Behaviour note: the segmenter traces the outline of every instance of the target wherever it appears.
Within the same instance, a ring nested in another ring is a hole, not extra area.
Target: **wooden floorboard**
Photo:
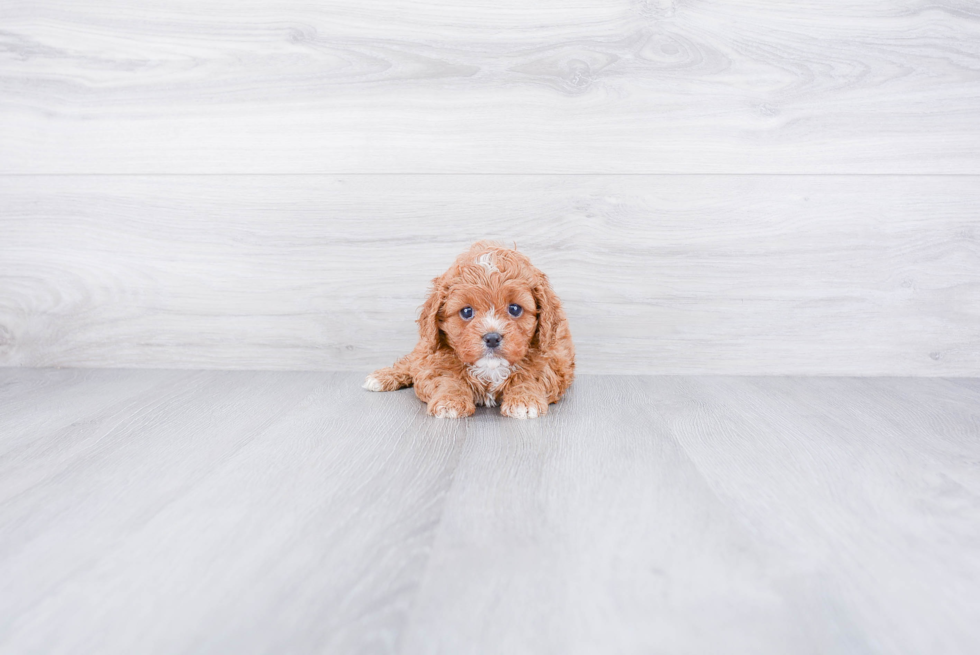
[[[467,442],[429,566],[405,634],[402,653],[614,653],[827,652],[811,639],[811,617],[789,604],[779,586],[780,563],[756,544],[746,527],[721,502],[651,405],[641,377],[585,377],[544,422],[503,421],[491,411],[476,418],[468,428]]]
[[[411,390],[378,395],[359,389],[360,375],[339,373],[70,370],[0,368],[0,652],[482,653],[707,652],[746,653],[973,653],[980,647],[980,472],[980,384],[971,379],[581,376],[561,403],[542,419],[521,422],[484,408],[465,422],[429,419]]]
[[[36,446],[4,457],[4,493],[0,500],[0,581],[0,650],[6,653],[149,652],[362,652],[393,643],[419,579],[460,445],[462,424],[431,422],[413,399],[392,395],[381,407],[349,377],[332,374],[264,374],[199,372],[141,394],[136,402],[112,408],[61,435],[34,434]],[[25,430],[24,420],[16,418],[0,422],[4,442]],[[90,374],[110,380],[117,371]],[[52,374],[24,371],[25,376]]]
[[[980,446],[980,404],[975,394],[958,392],[943,380],[872,379],[703,378],[672,386],[651,378],[647,383],[650,399],[710,486],[780,561],[803,566],[781,582],[796,597],[794,603],[834,624],[834,640],[820,651],[925,652],[969,652],[977,646],[976,613],[980,553],[974,545],[980,536],[976,459]],[[971,437],[957,439],[950,433],[953,426]],[[969,405],[956,407],[965,398]]]

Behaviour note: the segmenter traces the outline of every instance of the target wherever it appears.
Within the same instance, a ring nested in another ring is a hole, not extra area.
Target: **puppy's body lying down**
[[[390,367],[379,369],[367,378],[364,387],[373,391],[390,391],[414,385],[417,396],[427,404],[429,414],[445,419],[473,415],[476,405],[501,406],[501,414],[516,418],[533,418],[547,413],[548,405],[559,400],[572,382],[574,371],[574,348],[561,304],[545,276],[522,254],[489,241],[475,243],[467,253],[461,254],[447,272],[433,281],[433,288],[418,318],[420,339],[413,351]]]

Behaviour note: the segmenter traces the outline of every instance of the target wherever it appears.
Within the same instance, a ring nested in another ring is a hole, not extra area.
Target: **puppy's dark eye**
[[[509,304],[508,311],[511,316],[516,318],[520,316],[523,312],[523,308],[519,305],[515,304]]]
[[[469,320],[473,318],[474,314],[474,311],[472,307],[467,306],[467,307],[462,308],[459,312],[460,317],[465,320]]]

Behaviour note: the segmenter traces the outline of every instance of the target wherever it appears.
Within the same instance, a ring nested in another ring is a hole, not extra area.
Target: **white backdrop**
[[[910,1],[797,3],[547,2],[229,2],[47,2],[4,2],[0,119],[0,365],[364,370],[389,362],[414,344],[414,318],[428,282],[472,241],[485,236],[515,243],[546,271],[566,304],[583,372],[874,375],[979,375],[980,350],[980,21],[954,2],[942,12]]]

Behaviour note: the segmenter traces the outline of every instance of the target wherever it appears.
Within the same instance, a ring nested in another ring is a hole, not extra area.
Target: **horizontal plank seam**
[[[915,177],[919,178],[932,177],[942,178],[949,177],[980,177],[980,172],[974,173],[711,173],[538,173],[443,173],[439,172],[427,173],[410,172],[354,173],[333,172],[311,173],[171,173],[146,172],[148,173],[0,173],[0,178],[22,178],[31,177],[38,178],[61,177],[145,177],[331,177],[335,176],[354,177],[548,177],[814,177]]]

